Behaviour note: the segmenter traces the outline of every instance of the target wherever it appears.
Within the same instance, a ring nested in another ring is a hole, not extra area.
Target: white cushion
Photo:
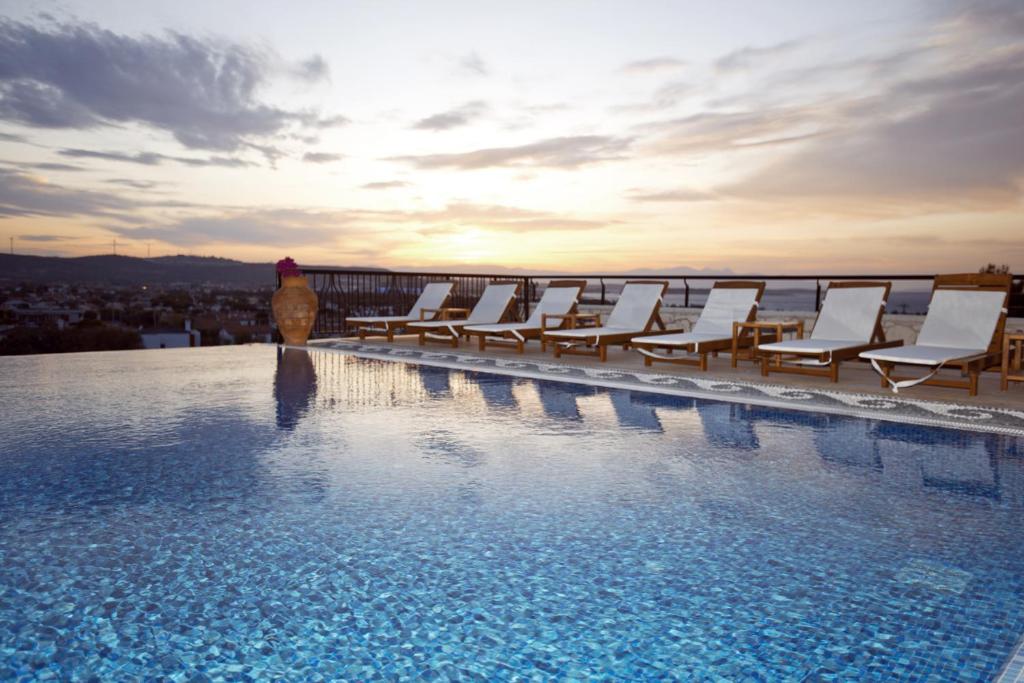
[[[916,343],[921,346],[987,349],[991,342],[1005,302],[1005,293],[994,291],[937,290],[933,295],[929,309]]]
[[[638,283],[625,283],[621,294],[607,320],[607,327],[628,331],[644,331],[653,314],[655,308],[660,301],[664,288],[663,284]]]
[[[759,350],[774,352],[789,353],[819,354],[852,347],[861,346],[866,342],[855,340],[797,339],[758,345]]]
[[[710,292],[699,318],[692,329],[693,333],[731,338],[733,322],[747,320],[756,302],[757,294],[757,289],[720,288],[715,286]]]
[[[577,298],[580,291],[579,286],[549,286],[544,291],[540,300],[524,325],[531,329],[541,327],[542,315],[564,315],[569,313],[577,302]]]
[[[418,317],[414,318],[407,316],[371,316],[369,317],[352,317],[345,319],[349,322],[356,322],[368,324],[404,323],[419,319]]]
[[[841,287],[828,289],[820,311],[811,334],[811,339],[820,340],[857,340],[863,343],[871,340],[885,293],[885,287]]]
[[[660,346],[671,346],[686,347],[714,341],[731,340],[732,336],[731,333],[727,335],[713,334],[703,334],[692,332],[686,333],[676,333],[636,337],[631,340],[632,343],[645,344],[650,344]]]
[[[415,303],[409,313],[408,318],[414,320],[419,320],[421,317],[421,309],[438,309],[443,306],[453,287],[453,283],[449,282],[434,282],[426,285]]]
[[[489,284],[472,310],[467,320],[461,324],[487,324],[499,322],[509,303],[514,297],[518,286],[512,282],[507,284]]]
[[[630,328],[614,327],[609,325],[607,326],[582,328],[558,330],[551,330],[544,333],[548,336],[570,339],[583,339],[591,337],[634,333],[638,330]]]
[[[864,359],[889,362],[933,366],[937,366],[949,361],[972,358],[984,355],[988,351],[984,348],[942,347],[937,346],[910,345],[863,352],[859,356]]]

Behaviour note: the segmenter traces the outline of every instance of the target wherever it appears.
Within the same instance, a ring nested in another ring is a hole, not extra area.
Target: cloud
[[[240,44],[170,32],[163,37],[147,36],[136,38],[108,31],[91,24],[58,24],[44,29],[28,24],[8,20],[0,22],[0,115],[2,119],[36,127],[82,129],[135,122],[168,132],[188,148],[235,151],[254,139],[275,135],[294,127],[319,127],[338,124],[338,118],[324,119],[312,112],[286,110],[260,102],[258,92],[266,85],[276,59],[271,53]],[[327,71],[322,59],[315,55],[298,69],[310,77],[323,77]]]
[[[17,164],[21,167],[47,171],[76,172],[80,172],[90,170],[84,167],[76,165],[53,162],[41,162],[35,163]]]
[[[686,189],[671,190],[658,192],[635,192],[630,194],[629,198],[636,201],[647,202],[685,202],[704,201],[714,199],[715,195],[705,192]]]
[[[767,61],[790,52],[803,45],[806,41],[794,39],[782,42],[774,45],[763,47],[746,47],[729,53],[716,60],[715,66],[718,71],[725,72],[755,68],[763,65]]]
[[[223,215],[190,217],[167,223],[160,223],[135,227],[114,227],[110,229],[123,237],[142,240],[152,239],[183,247],[193,247],[210,244],[223,243],[281,247],[295,247],[333,243],[342,233],[338,226],[338,214],[288,209],[275,209]]]
[[[420,226],[419,231],[423,234],[441,234],[473,227],[485,230],[519,232],[544,231],[578,231],[595,230],[607,227],[613,222],[569,218],[553,213],[500,205],[482,205],[470,203],[453,203],[438,211],[398,212],[388,215],[386,219]]]
[[[293,75],[303,81],[312,82],[329,79],[330,75],[330,71],[329,66],[321,55],[316,54],[297,64],[292,70]]]
[[[487,103],[480,101],[471,101],[451,110],[439,113],[420,120],[412,126],[414,129],[440,131],[454,128],[466,125],[483,114],[487,109]]]
[[[679,68],[686,65],[685,61],[673,57],[665,56],[661,56],[647,59],[629,62],[622,67],[624,71],[636,73],[648,73],[657,72]]]
[[[82,158],[97,159],[129,163],[148,166],[158,166],[164,162],[169,161],[192,167],[213,167],[236,168],[251,166],[255,164],[238,158],[215,156],[204,158],[183,157],[173,156],[150,152],[140,152],[132,154],[114,151],[103,151],[72,148],[58,150],[58,154],[73,158]]]
[[[14,134],[4,133],[0,132],[0,141],[7,142],[13,142],[22,143],[27,141],[23,136]]]
[[[22,241],[46,243],[52,242],[67,241],[75,239],[74,237],[59,235],[21,235],[16,238]]]
[[[459,67],[463,72],[478,76],[487,76],[489,73],[489,68],[481,57],[475,50],[460,58],[458,62]]]
[[[86,190],[77,190],[50,183],[40,178],[9,169],[0,169],[0,217],[29,216],[69,217],[82,216],[99,216],[123,219],[124,213],[139,207],[136,203],[113,194]]]
[[[687,154],[720,152],[750,147],[786,144],[824,134],[830,126],[840,125],[841,121],[830,115],[828,106],[791,106],[767,107],[754,111],[724,112],[704,112],[681,118],[647,124],[639,128],[653,134],[653,138],[644,146],[647,151],[656,154]]]
[[[422,169],[451,168],[461,170],[470,170],[495,167],[540,167],[570,169],[599,162],[621,159],[624,151],[630,146],[632,139],[593,135],[584,136],[552,138],[521,146],[480,149],[462,153],[393,157],[388,160],[405,162]]]
[[[127,178],[110,178],[103,181],[107,183],[135,189],[139,189],[143,190],[147,189],[151,189],[160,185],[157,182]]]
[[[856,200],[902,200],[905,211],[907,199],[916,202],[913,206],[1004,206],[1021,204],[1024,173],[1024,62],[1024,45],[1017,49],[1004,51],[985,61],[944,70],[933,76],[904,80],[872,99],[852,99],[844,103],[847,126],[841,133],[812,143],[721,191],[747,198],[791,200],[795,197]]]
[[[378,190],[393,189],[407,187],[411,185],[411,183],[404,181],[378,181],[368,183],[361,186],[361,189]]]
[[[344,156],[340,154],[319,152],[308,152],[303,155],[302,159],[304,162],[320,164],[336,162],[344,158]]]

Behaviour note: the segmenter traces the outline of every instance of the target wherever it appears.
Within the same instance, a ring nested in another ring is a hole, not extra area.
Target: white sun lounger
[[[579,299],[586,285],[586,280],[551,281],[530,316],[525,322],[502,323],[483,325],[468,325],[462,330],[465,334],[478,336],[479,350],[484,351],[488,343],[514,344],[519,353],[523,353],[526,341],[530,339],[540,339],[543,333],[548,327],[548,317],[558,322],[549,329],[556,329],[563,326],[565,319],[574,312]],[[542,341],[542,350],[546,350],[546,344]]]
[[[690,332],[679,332],[638,337],[631,340],[631,344],[644,358],[645,367],[657,361],[698,366],[703,371],[707,370],[707,358],[709,353],[732,349],[733,323],[753,320],[765,288],[765,282],[734,281],[730,282],[716,282],[711,291],[697,321]],[[659,353],[659,348],[696,354],[697,358]],[[745,345],[749,347],[749,336],[744,339]]]
[[[813,327],[810,338],[778,341],[758,346],[758,352],[763,355],[761,368],[764,377],[773,372],[784,372],[828,377],[833,382],[837,382],[840,362],[856,358],[861,353],[868,350],[901,345],[902,340],[886,341],[881,321],[892,282],[867,282],[851,281],[830,283]]]
[[[506,317],[514,304],[520,286],[518,282],[493,282],[488,285],[471,312],[464,309],[442,309],[438,320],[409,323],[408,329],[419,333],[419,344],[423,345],[429,340],[449,342],[453,347],[457,347],[459,339],[465,326],[472,325],[496,324]],[[468,313],[468,317],[464,319],[453,319],[449,316],[456,311]]]
[[[607,347],[612,344],[621,344],[628,346],[632,338],[650,331],[655,322],[663,329],[659,314],[661,300],[668,285],[668,281],[626,281],[618,300],[604,325],[600,325],[600,316],[594,316],[598,325],[593,327],[562,329],[543,332],[542,340],[554,345],[554,355],[557,359],[563,353],[598,356],[601,362],[607,361]],[[573,326],[584,317],[578,315],[571,315],[566,317]]]
[[[892,349],[883,349],[861,353],[860,357],[870,361],[882,378],[882,386],[891,386],[893,392],[920,384],[927,384],[968,389],[970,396],[976,395],[980,372],[997,363],[1006,314],[1011,277],[974,274],[962,276],[937,276],[931,304],[915,344]],[[892,369],[899,364],[915,365],[928,370],[924,376],[913,378],[900,378],[892,375]],[[968,380],[963,381],[935,378],[936,374],[945,367],[957,367]]]
[[[346,324],[357,326],[359,338],[363,339],[371,335],[386,335],[388,342],[392,341],[396,330],[403,329],[409,322],[428,320],[432,317],[432,313],[442,308],[450,295],[454,286],[454,282],[431,282],[426,285],[407,315],[403,316],[374,316],[346,318]]]

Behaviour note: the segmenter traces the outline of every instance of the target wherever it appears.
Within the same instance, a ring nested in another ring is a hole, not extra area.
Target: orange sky
[[[289,254],[301,263],[403,267],[500,267],[571,271],[685,267],[755,273],[968,271],[994,261],[1024,272],[1024,4],[1011,0],[973,3],[771,3],[644,3],[601,8],[587,2],[517,3],[514,8],[453,3],[341,3],[293,8],[237,3],[60,3],[40,16],[38,3],[11,2],[0,30],[0,97],[0,236],[19,253],[74,255],[118,252],[134,255],[188,253],[267,261]]]

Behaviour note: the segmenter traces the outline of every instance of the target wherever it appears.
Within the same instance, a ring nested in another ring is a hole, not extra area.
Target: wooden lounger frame
[[[370,336],[385,336],[388,342],[393,342],[396,331],[400,329],[405,332],[405,325],[409,322],[414,322],[414,319],[409,319],[404,322],[396,322],[390,325],[384,322],[384,330],[381,332],[379,328],[373,326],[380,323],[367,322],[363,322],[346,318],[345,325],[355,325],[357,329],[358,339],[363,340]],[[432,281],[425,284],[442,284],[446,283],[451,285],[450,290],[442,303],[442,307],[451,297],[458,283],[448,280],[442,280],[438,281]],[[428,310],[444,310],[442,309],[421,309],[419,321],[432,320],[437,318],[436,315],[431,318],[425,318],[424,313]]]
[[[857,359],[861,352],[883,348],[899,346],[903,344],[902,340],[886,341],[882,320],[893,283],[886,281],[839,281],[829,283],[828,289],[839,288],[856,288],[883,287],[884,291],[881,304],[878,311],[873,332],[869,342],[820,354],[809,352],[805,353],[760,351],[762,376],[768,377],[771,372],[827,377],[833,383],[838,382],[840,365],[843,361]],[[818,367],[798,365],[785,365],[786,360],[812,359],[827,364]],[[820,309],[815,319],[815,325],[820,314]]]
[[[418,337],[418,345],[423,346],[428,341],[435,341],[450,344],[452,348],[458,348],[460,337],[466,335],[463,328],[469,321],[453,317],[459,314],[468,318],[472,309],[464,308],[442,308],[440,309],[423,309],[423,312],[431,311],[438,315],[437,320],[452,321],[458,320],[461,324],[453,323],[452,327],[456,328],[456,334],[452,335],[447,326],[430,329],[416,330]],[[516,301],[521,292],[521,281],[494,280],[487,285],[515,285],[514,295],[510,298],[498,321],[507,321],[514,312]]]
[[[655,362],[663,362],[697,367],[702,371],[708,371],[708,354],[716,356],[721,351],[732,351],[732,340],[731,336],[727,339],[699,342],[698,358],[690,358],[683,356],[675,358],[656,358],[644,354],[644,365],[649,368]],[[766,286],[765,281],[716,281],[711,289],[757,289],[755,300],[759,305]],[[670,352],[675,351],[693,352],[696,342],[685,346],[675,345],[658,345],[655,335],[650,341],[637,342],[633,343],[634,348],[643,347],[651,350],[661,348],[666,349]],[[740,335],[738,348],[749,348],[753,343],[753,335],[751,331],[745,329]],[[754,305],[744,322],[753,322],[756,318],[758,306]],[[666,330],[664,333],[685,332],[681,330]]]
[[[581,344],[585,348],[577,348],[576,346],[564,347],[561,344],[569,340],[552,337],[545,333],[541,334],[542,343],[549,343],[553,345],[555,359],[564,354],[597,356],[600,362],[606,362],[608,346],[621,344],[623,349],[628,349],[632,338],[651,333],[652,325],[657,325],[659,329],[658,333],[666,329],[660,315],[661,301],[659,300],[655,305],[642,331],[607,335],[602,335],[596,339],[592,337],[582,337],[570,341],[576,344]],[[568,325],[568,329],[576,329],[580,320],[591,320],[595,322],[594,327],[600,327],[601,323],[600,314],[571,314],[564,316],[544,316],[554,318],[564,318]],[[660,297],[664,297],[669,285],[669,281],[659,280],[631,280],[625,282],[623,286],[631,284],[654,284],[663,286]]]
[[[488,344],[495,345],[514,345],[518,354],[524,354],[526,341],[533,339],[541,340],[542,351],[546,351],[547,343],[542,339],[544,330],[564,328],[569,323],[567,319],[560,318],[561,322],[557,326],[547,327],[546,319],[560,317],[543,314],[540,328],[518,330],[522,339],[516,337],[511,331],[491,332],[464,330],[463,332],[467,337],[478,336],[478,347],[479,351],[485,351]],[[565,288],[574,287],[578,289],[577,302],[581,297],[587,284],[587,280],[553,280],[548,283],[547,289],[553,288]],[[569,314],[576,314],[578,306],[578,302],[570,308]]]
[[[1012,274],[970,273],[938,275],[934,279],[932,294],[939,289],[973,291],[1003,291],[1005,295],[1001,313],[985,355],[969,360],[946,362],[943,367],[958,369],[963,380],[933,377],[919,383],[926,385],[966,389],[971,397],[977,395],[980,372],[1001,365],[1002,342],[1007,316],[1007,310],[1012,282]],[[909,376],[898,376],[891,373],[898,363],[884,361],[876,361],[882,373],[881,385],[884,389],[892,382],[915,379]]]

